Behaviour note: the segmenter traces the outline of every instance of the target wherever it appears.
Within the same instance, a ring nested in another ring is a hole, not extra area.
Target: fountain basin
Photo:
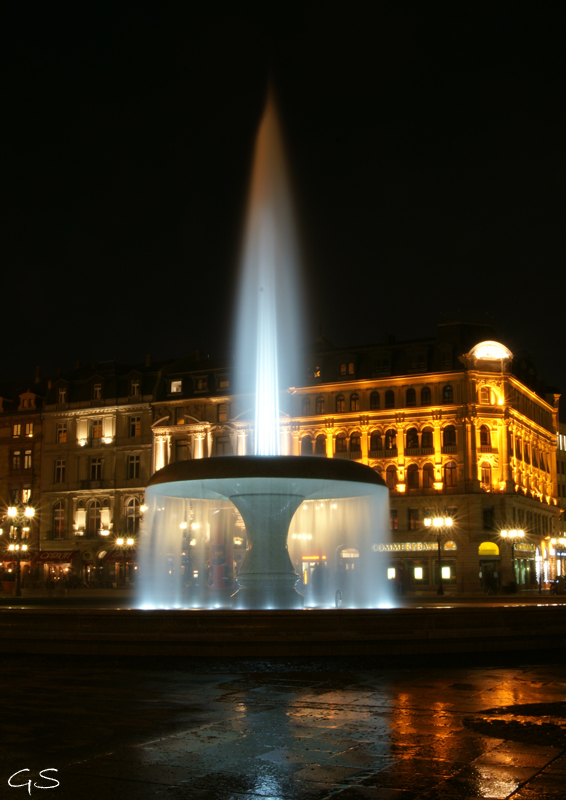
[[[232,597],[232,607],[242,609],[290,609],[303,607],[303,598],[294,587],[299,578],[290,559],[287,544],[289,526],[296,511],[303,501],[377,496],[387,503],[388,491],[381,477],[369,467],[355,462],[313,457],[283,456],[229,456],[178,462],[168,465],[154,474],[147,487],[145,502],[157,509],[162,498],[207,499],[229,500],[238,509],[245,523],[249,546],[242,568],[237,578],[239,589]]]

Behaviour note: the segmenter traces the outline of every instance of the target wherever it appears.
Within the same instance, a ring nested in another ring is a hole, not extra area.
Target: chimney
[[[58,376],[56,377],[61,377],[62,373],[62,368],[58,366],[56,374]]]
[[[37,365],[35,371],[35,384],[41,383],[40,382],[41,378],[40,371],[40,367],[41,366]]]
[[[80,368],[80,362],[78,359],[75,363],[75,370],[79,370]]]
[[[152,361],[151,353],[149,351],[146,355],[145,362],[145,366],[150,368]]]

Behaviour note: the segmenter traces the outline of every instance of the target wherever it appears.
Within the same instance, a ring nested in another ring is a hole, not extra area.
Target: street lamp
[[[517,577],[515,576],[514,553],[515,543],[524,539],[526,533],[521,529],[505,529],[500,531],[500,537],[509,544],[511,560],[512,578]],[[512,588],[512,581],[509,586]],[[540,584],[540,575],[539,577],[539,586]]]
[[[35,514],[35,510],[32,506],[9,506],[6,516],[11,527],[10,536],[10,543],[7,548],[10,553],[10,557],[14,556],[16,563],[16,576],[15,597],[21,597],[21,558],[26,556],[28,551],[28,545],[24,540],[29,539],[30,523]]]
[[[135,539],[132,537],[118,537],[114,543],[114,547],[118,549],[122,554],[122,569],[124,587],[126,584],[126,566],[127,552],[135,546]]]
[[[437,538],[438,552],[438,583],[437,594],[442,597],[444,594],[441,557],[441,551],[442,539],[449,532],[453,525],[453,519],[450,517],[426,517],[424,520],[425,527],[432,528]]]

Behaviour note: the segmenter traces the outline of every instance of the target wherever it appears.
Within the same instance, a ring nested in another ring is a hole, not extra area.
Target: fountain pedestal
[[[292,518],[304,499],[303,495],[260,493],[230,495],[230,499],[240,513],[245,523],[249,544],[243,566],[236,580],[240,588],[232,597],[232,607],[238,609],[295,609],[303,607],[303,597],[294,588],[299,578],[292,565],[287,546],[288,531]]]

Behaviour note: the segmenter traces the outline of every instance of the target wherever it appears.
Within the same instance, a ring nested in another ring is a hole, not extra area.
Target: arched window
[[[424,464],[423,471],[423,488],[432,489],[435,481],[434,472],[434,468],[433,464],[429,462]]]
[[[487,462],[481,462],[481,484],[482,488],[487,489],[491,488],[491,465]]]
[[[347,365],[344,363],[340,365],[340,374],[341,376],[345,376],[347,373]]]
[[[360,410],[360,399],[358,394],[352,394],[350,398],[350,410],[351,412]]]
[[[396,431],[393,429],[389,429],[385,435],[385,450],[395,450],[397,445],[396,444]]]
[[[140,505],[139,498],[128,498],[125,505],[125,513],[126,531],[128,535],[135,535],[139,532],[140,516]]]
[[[378,431],[373,431],[370,436],[370,451],[382,451],[382,438],[381,433],[377,432]]]
[[[88,532],[90,536],[96,536],[101,528],[101,503],[97,500],[93,500],[90,504],[88,510]]]
[[[350,440],[350,452],[361,452],[361,437],[360,433],[356,432],[351,435]]]
[[[421,406],[427,406],[431,405],[432,401],[431,395],[431,391],[430,387],[426,386],[421,389]]]
[[[323,433],[317,436],[315,443],[315,454],[318,456],[326,456],[326,437]]]
[[[305,396],[302,400],[302,416],[306,416],[310,415],[310,409],[311,407],[310,398],[306,397]]]
[[[443,402],[446,403],[452,403],[453,401],[453,387],[450,385],[445,385],[443,388]]]
[[[64,539],[66,535],[66,531],[65,506],[64,501],[60,500],[54,504],[53,511],[53,535],[55,539]]]
[[[325,400],[323,396],[317,398],[316,403],[316,413],[320,415],[320,414],[324,414],[325,408]]]
[[[354,375],[355,370],[353,361],[348,364],[348,374],[350,375]]]
[[[433,438],[433,429],[429,427],[423,429],[421,436],[421,448],[430,448],[434,447]]]
[[[393,465],[388,465],[386,472],[386,484],[389,489],[395,489],[397,484],[397,468]]]
[[[305,435],[301,440],[301,455],[312,455],[313,451],[313,447],[312,438],[310,435]]]
[[[417,464],[410,464],[407,470],[407,485],[409,489],[419,489],[419,470]]]
[[[447,425],[443,430],[443,445],[444,447],[456,445],[456,431],[454,425]]]
[[[480,445],[485,446],[490,446],[491,444],[490,432],[489,428],[485,425],[481,425],[480,430]]]
[[[515,442],[515,455],[517,459],[522,460],[522,442],[520,439],[516,439]]]
[[[493,399],[492,392],[489,386],[482,386],[480,390],[480,403],[485,404],[492,404]]]
[[[444,470],[444,481],[446,487],[455,487],[457,484],[457,466],[454,461],[450,461],[445,464]]]
[[[412,428],[407,431],[406,436],[406,446],[408,449],[419,448],[419,443],[418,432],[416,428]]]
[[[379,392],[375,391],[370,394],[370,410],[378,410],[380,407],[380,397]]]
[[[339,433],[336,438],[336,453],[347,452],[347,441],[345,433]]]
[[[394,408],[395,406],[395,396],[393,391],[392,390],[388,390],[385,394],[385,408],[387,409]]]
[[[416,407],[416,393],[414,388],[409,388],[406,392],[406,407]]]
[[[345,403],[344,396],[340,395],[336,397],[336,411],[337,413],[344,412],[345,408]]]

